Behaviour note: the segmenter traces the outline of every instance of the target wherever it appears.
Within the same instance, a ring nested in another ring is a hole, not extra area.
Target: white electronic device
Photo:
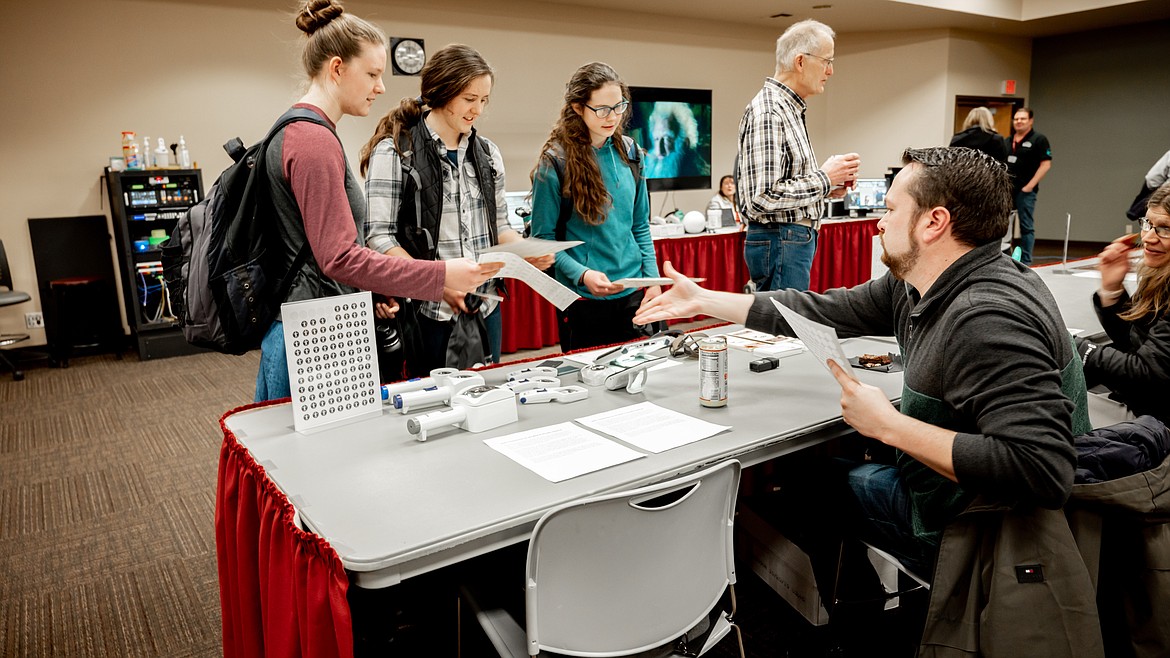
[[[454,368],[438,368],[430,371],[429,377],[415,378],[381,386],[383,402],[393,404],[394,398],[402,393],[430,388],[447,384],[447,377],[461,371]]]
[[[583,367],[578,373],[578,377],[581,382],[589,386],[600,386],[604,385],[606,379],[611,373],[611,367],[603,364],[592,364]]]
[[[649,355],[664,348],[668,348],[673,340],[673,336],[661,336],[621,346],[599,355],[594,359],[594,364],[609,364],[623,366],[628,364],[632,365],[643,359],[650,358]]]
[[[507,375],[508,382],[536,377],[558,377],[558,370],[556,367],[544,366],[535,366],[511,371]]]
[[[447,384],[417,391],[411,391],[397,395],[393,398],[395,407],[405,414],[423,407],[446,404],[460,392],[471,387],[484,385],[483,376],[477,373],[466,371],[459,371],[450,375],[446,378]]]
[[[433,412],[409,419],[407,423],[408,432],[417,435],[418,441],[426,441],[428,433],[433,430],[453,426],[475,433],[489,430],[518,420],[515,393],[506,388],[497,386],[478,385],[462,390],[451,398],[451,409]]]
[[[522,404],[531,404],[551,402],[570,403],[588,398],[589,392],[584,386],[573,385],[548,388],[538,388],[521,393],[518,400]]]
[[[641,393],[648,378],[648,368],[666,357],[658,357],[649,359],[623,369],[612,372],[606,378],[604,383],[606,390],[617,390],[623,387],[629,393],[634,394]]]
[[[558,377],[542,376],[523,379],[514,380],[506,382],[503,386],[518,394],[531,389],[542,388],[558,387],[562,384]]]
[[[610,391],[625,388],[627,392],[634,394],[642,392],[648,377],[649,368],[664,360],[666,356],[653,356],[637,355],[637,357],[630,357],[625,364],[619,364],[617,359],[607,365],[595,364],[582,368],[579,374],[581,382],[590,386],[603,386]]]

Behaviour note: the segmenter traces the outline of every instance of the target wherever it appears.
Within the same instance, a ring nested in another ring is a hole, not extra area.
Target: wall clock
[[[409,38],[396,38],[391,38],[391,58],[393,74],[414,76],[419,74],[425,63],[426,57],[423,39]]]

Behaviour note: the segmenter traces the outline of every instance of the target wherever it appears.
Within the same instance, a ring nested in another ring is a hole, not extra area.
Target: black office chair
[[[0,243],[0,308],[29,301],[31,298],[29,294],[13,289],[13,281],[2,240]],[[14,381],[21,381],[24,377],[24,373],[7,357],[4,350],[0,349],[0,361],[12,371]],[[31,337],[27,334],[0,334],[0,348],[25,340]]]

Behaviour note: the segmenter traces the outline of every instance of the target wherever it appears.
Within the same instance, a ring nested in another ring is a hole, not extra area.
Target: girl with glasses
[[[465,258],[476,259],[486,247],[522,239],[509,225],[505,197],[505,169],[500,151],[492,142],[478,134],[474,126],[487,107],[494,81],[494,71],[478,52],[466,45],[452,44],[436,52],[421,70],[420,96],[404,99],[381,119],[374,134],[362,150],[360,168],[366,179],[366,198],[369,210],[366,226],[366,245],[375,250],[404,260],[449,261]],[[463,368],[499,360],[502,326],[497,300],[445,286],[441,301],[413,302],[402,310],[402,324],[407,327],[406,359],[410,376],[423,376],[432,369],[445,366]],[[400,305],[391,299],[375,305],[375,314],[382,322],[393,318]],[[475,292],[495,296],[497,285],[489,281]],[[528,259],[539,267],[551,265],[551,256]]]
[[[1098,267],[1102,278],[1101,288],[1094,296],[1094,304],[1103,327],[1112,341],[1112,345],[1098,345],[1079,339],[1078,346],[1083,359],[1088,386],[1102,384],[1111,389],[1113,398],[1124,403],[1134,415],[1150,414],[1170,424],[1170,405],[1166,402],[1170,388],[1170,182],[1154,190],[1148,202],[1146,216],[1141,220],[1139,238],[1141,262],[1137,268],[1138,280],[1136,291],[1131,297],[1121,283],[1130,269],[1130,255],[1135,241],[1132,235],[1117,239],[1100,254]]]
[[[628,87],[609,65],[595,61],[576,70],[566,88],[562,109],[532,173],[532,235],[537,238],[580,241],[584,244],[555,254],[555,278],[582,296],[558,316],[562,351],[628,341],[641,336],[631,319],[644,298],[650,299],[661,293],[661,287],[627,288],[613,282],[623,278],[659,277],[650,231],[648,190],[640,168],[644,154],[621,130],[630,98]]]

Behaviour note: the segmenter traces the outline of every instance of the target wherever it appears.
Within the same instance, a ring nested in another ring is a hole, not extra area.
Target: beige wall
[[[23,6],[19,19],[0,24],[0,54],[5,102],[0,104],[5,134],[0,150],[3,207],[0,228],[18,287],[35,294],[35,277],[26,219],[36,217],[109,213],[99,175],[109,156],[120,155],[120,130],[172,140],[183,134],[208,184],[229,162],[219,145],[237,135],[251,144],[299,93],[299,40],[285,0],[251,0],[245,9],[225,0],[47,0]],[[534,2],[454,0],[396,3],[354,0],[347,8],[382,25],[390,36],[422,37],[431,53],[449,42],[463,42],[478,48],[499,72],[490,107],[479,128],[503,149],[511,190],[527,190],[527,175],[558,111],[565,81],[578,65],[598,58],[613,64],[631,85],[710,88],[714,97],[713,174],[729,172],[734,158],[736,128],[743,108],[773,68],[774,29],[604,12]],[[906,146],[946,143],[955,94],[985,94],[1006,77],[1018,78],[1026,89],[1027,71],[1003,73],[1028,59],[1029,42],[941,32],[838,35],[838,68],[824,96],[810,99],[809,128],[819,157],[855,149],[863,155],[865,176],[880,176]],[[352,162],[377,121],[375,117],[343,119],[338,129]],[[652,211],[702,208],[711,191],[652,194]],[[401,97],[417,95],[417,78],[386,76],[387,93],[374,107],[379,116]],[[0,332],[24,331],[23,313],[41,308],[39,299],[0,311]]]

